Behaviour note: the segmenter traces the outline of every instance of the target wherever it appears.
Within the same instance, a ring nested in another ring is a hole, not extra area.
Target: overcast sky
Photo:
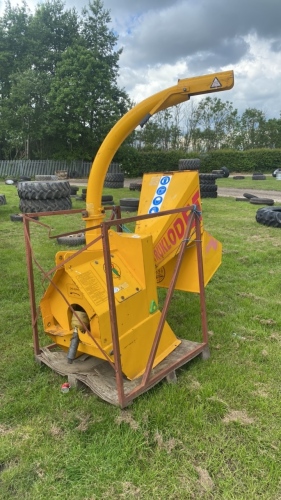
[[[110,10],[113,28],[119,36],[119,45],[124,48],[120,60],[120,86],[124,87],[134,101],[138,102],[156,92],[176,84],[178,79],[233,69],[235,76],[235,84],[232,90],[216,94],[220,99],[230,101],[240,114],[248,108],[255,108],[263,111],[267,118],[280,117],[281,109],[281,0],[116,0],[103,0],[104,7]],[[88,2],[84,0],[66,0],[66,6],[75,6],[78,12]],[[27,0],[27,5],[32,6],[32,0]],[[18,3],[12,0],[12,4]]]

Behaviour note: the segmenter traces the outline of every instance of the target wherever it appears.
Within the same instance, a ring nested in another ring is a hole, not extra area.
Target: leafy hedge
[[[226,150],[219,150],[206,153],[187,153],[179,150],[171,151],[154,151],[148,152],[136,149],[129,146],[122,146],[113,160],[123,165],[122,169],[128,177],[137,177],[141,176],[146,172],[169,171],[178,170],[178,163],[181,158],[200,158],[201,162],[201,172],[210,172],[215,169],[219,169],[225,165],[232,173],[237,172],[251,172],[256,171],[263,172],[270,172],[277,168],[281,168],[281,149],[257,149],[244,151]]]

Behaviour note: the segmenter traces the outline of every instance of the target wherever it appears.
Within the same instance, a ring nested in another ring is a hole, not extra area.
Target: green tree
[[[152,150],[155,149],[161,149],[161,144],[163,133],[161,128],[157,122],[153,120],[152,120],[141,129],[137,129],[135,136],[136,144],[138,149]]]
[[[11,75],[18,71],[24,70],[26,58],[29,51],[29,26],[31,14],[28,10],[26,2],[24,1],[21,6],[12,7],[10,1],[5,2],[5,9],[2,18],[0,18],[0,62],[1,66],[0,77],[0,94],[2,99],[9,97],[9,94],[11,86]]]
[[[0,21],[0,60],[2,64],[0,75],[0,149],[2,156],[14,157],[27,156],[34,158],[75,156],[91,158],[107,133],[119,117],[125,113],[129,105],[127,94],[117,86],[118,66],[121,50],[117,50],[117,37],[110,28],[110,16],[100,0],[93,0],[79,17],[74,9],[66,10],[61,0],[48,0],[36,7],[34,14],[28,12],[24,1],[21,7],[12,8],[8,0],[4,14]]]
[[[33,16],[28,12],[25,2],[19,7],[12,8],[9,2],[7,2],[5,12],[0,23],[0,35],[1,59],[5,70],[1,72],[1,122],[0,129],[2,133],[2,154],[13,156],[43,157],[46,152],[44,144],[49,141],[45,136],[45,124],[48,119],[48,97],[51,81],[54,76],[57,65],[69,44],[73,43],[78,35],[78,27],[77,14],[73,11],[63,11],[65,5],[59,0],[54,0],[38,6]]]
[[[252,149],[264,147],[267,141],[265,131],[265,127],[266,121],[265,116],[263,112],[259,110],[251,108],[247,108],[243,113],[239,122],[239,133],[236,139],[236,146],[240,149],[244,150],[248,149]]]
[[[277,148],[281,148],[281,118],[279,119],[269,119],[264,126],[265,130],[264,136],[265,135],[266,144],[265,146],[273,149]]]
[[[10,148],[8,144],[9,136],[16,137],[17,133],[12,129],[12,125],[7,120],[7,114],[4,109],[10,104],[8,102],[10,97],[11,89],[13,82],[13,75],[24,70],[25,66],[24,61],[28,52],[28,33],[30,18],[30,14],[24,1],[21,7],[12,7],[10,1],[6,1],[5,8],[3,15],[0,19],[0,66],[1,68],[0,75],[0,154],[3,158]],[[18,150],[19,142],[17,138],[17,152]]]
[[[209,96],[200,101],[195,111],[196,134],[194,135],[201,137],[201,149],[207,151],[224,147],[232,147],[234,136],[235,138],[237,127],[237,110],[233,109],[233,105],[229,101],[223,102],[217,97],[213,98]]]
[[[2,118],[3,126],[7,128],[6,141],[4,148],[7,157],[33,157],[30,153],[32,150],[36,152],[36,156],[42,156],[41,148],[43,138],[44,124],[44,109],[46,109],[46,95],[48,88],[48,83],[46,77],[43,78],[42,73],[33,69],[30,69],[13,75],[11,84],[10,97],[5,102],[2,107]]]
[[[57,64],[60,62],[65,51],[75,43],[79,36],[79,24],[78,15],[74,9],[65,10],[64,3],[62,0],[50,0],[38,5],[33,16],[31,17],[29,29],[29,55],[27,63],[29,66],[47,74],[55,75]]]
[[[49,97],[51,105],[48,133],[61,137],[61,143],[70,156],[77,155],[91,157],[97,150],[102,141],[113,125],[128,108],[129,102],[126,93],[117,87],[118,61],[121,51],[114,49],[118,39],[108,26],[110,19],[108,11],[104,10],[102,2],[96,0],[89,4],[88,9],[84,9],[80,27],[81,36],[76,44],[66,50],[57,66],[55,76],[52,82]]]

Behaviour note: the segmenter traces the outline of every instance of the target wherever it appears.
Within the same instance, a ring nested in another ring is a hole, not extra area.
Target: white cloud
[[[231,2],[224,0],[160,0],[104,0],[104,7],[111,10],[112,26],[119,35],[119,45],[124,47],[120,60],[119,83],[129,94],[132,99],[137,102],[162,89],[174,85],[178,78],[183,78],[231,69],[235,71],[235,87],[230,91],[217,94],[222,100],[229,100],[241,115],[246,108],[256,108],[265,112],[267,118],[274,117],[279,118],[281,110],[280,80],[281,76],[281,32],[280,28],[281,0],[238,0]],[[66,7],[75,7],[79,13],[83,7],[89,3],[85,0],[66,0]],[[27,0],[29,7],[34,6],[34,0]],[[16,4],[19,0],[12,0],[12,4]]]
[[[235,85],[230,99],[238,110],[242,112],[247,108],[255,108],[264,112],[267,118],[280,117],[281,109],[280,82],[281,72],[281,52],[272,52],[271,47],[271,40],[266,40],[258,39],[256,35],[249,35],[247,38],[250,48],[247,56],[240,61],[235,67]]]
[[[256,35],[248,35],[245,40],[249,47],[246,56],[235,65],[225,65],[219,68],[220,71],[234,69],[235,83],[234,88],[229,91],[219,93],[215,95],[222,100],[231,102],[241,115],[248,108],[255,108],[264,112],[267,118],[280,117],[281,105],[280,87],[279,82],[281,75],[281,52],[271,52],[271,40],[259,40]],[[141,68],[121,67],[119,82],[120,86],[126,88],[134,102],[138,102],[163,89],[176,84],[178,79],[191,77],[202,74],[217,72],[217,68],[212,66],[207,67],[204,71],[195,73],[190,71],[188,64],[185,60],[180,60],[172,64],[159,64],[146,67],[145,71]]]

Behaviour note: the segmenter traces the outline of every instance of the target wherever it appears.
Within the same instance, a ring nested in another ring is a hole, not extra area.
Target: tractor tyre
[[[253,198],[257,198],[258,197],[254,195],[249,193],[244,193],[243,196],[249,200]]]
[[[218,195],[217,192],[209,191],[204,191],[206,192],[201,192],[201,198],[217,198]]]
[[[180,159],[178,165],[178,169],[181,170],[199,170],[200,168],[200,159],[196,158],[194,159]]]
[[[11,214],[10,216],[10,220],[13,222],[23,222],[23,215],[21,214]],[[31,218],[35,220],[39,220],[39,217],[37,216],[31,216]]]
[[[209,185],[200,184],[200,190],[201,194],[203,192],[217,192],[218,186],[215,184],[207,184]]]
[[[106,188],[115,189],[123,188],[124,186],[124,181],[120,182],[115,182],[107,181],[107,179],[104,183],[104,187]]]
[[[21,199],[20,202],[19,208],[22,213],[50,212],[65,210],[70,210],[72,207],[72,203],[70,197],[63,198],[57,199],[50,200],[52,199],[42,200],[29,200]]]
[[[71,192],[70,185],[68,181],[48,181],[44,182],[34,181],[29,182],[19,182],[18,187],[18,194],[21,199],[30,200],[49,200],[65,198],[69,196]]]
[[[121,165],[120,165],[117,163],[111,163],[108,168],[107,174],[108,173],[121,173]]]
[[[221,169],[221,171],[223,175],[224,179],[225,178],[229,177],[229,169],[223,166]]]
[[[121,205],[120,204],[120,208],[121,212],[136,212],[138,211],[138,207],[134,206],[126,205],[127,206]]]
[[[108,202],[113,201],[113,196],[111,195],[102,195],[102,202]]]
[[[76,195],[79,189],[79,186],[76,186],[70,185],[70,195]]]
[[[257,198],[252,198],[249,200],[251,204],[261,205],[265,205],[272,206],[274,205],[274,200],[272,199],[261,198],[255,197]]]
[[[66,236],[62,236],[57,238],[57,243],[60,244],[64,245],[71,246],[85,245],[86,241],[85,234],[83,233],[79,233],[75,234]]]
[[[252,180],[266,180],[266,176],[262,174],[253,174],[252,176]]]
[[[122,198],[124,199],[120,199],[120,206],[129,206],[133,207],[137,209],[139,205],[139,199],[135,198]]]
[[[202,181],[206,182],[204,181],[211,181],[215,182],[217,177],[217,175],[216,174],[208,173],[201,173],[203,174],[199,174],[199,179],[200,183]]]
[[[105,179],[106,182],[124,182],[124,173],[120,173],[120,172],[118,173],[107,173]]]
[[[142,183],[130,183],[129,188],[130,190],[135,191],[135,190],[137,191],[141,191]]]
[[[205,190],[208,190],[208,186],[212,185],[216,185],[216,179],[209,179],[211,180],[204,179],[200,179],[200,183],[199,181],[200,186],[205,187]]]
[[[270,208],[266,207],[258,209],[256,213],[256,221],[261,224],[271,227],[280,228],[281,226],[281,207],[279,206],[280,207],[276,207]]]

